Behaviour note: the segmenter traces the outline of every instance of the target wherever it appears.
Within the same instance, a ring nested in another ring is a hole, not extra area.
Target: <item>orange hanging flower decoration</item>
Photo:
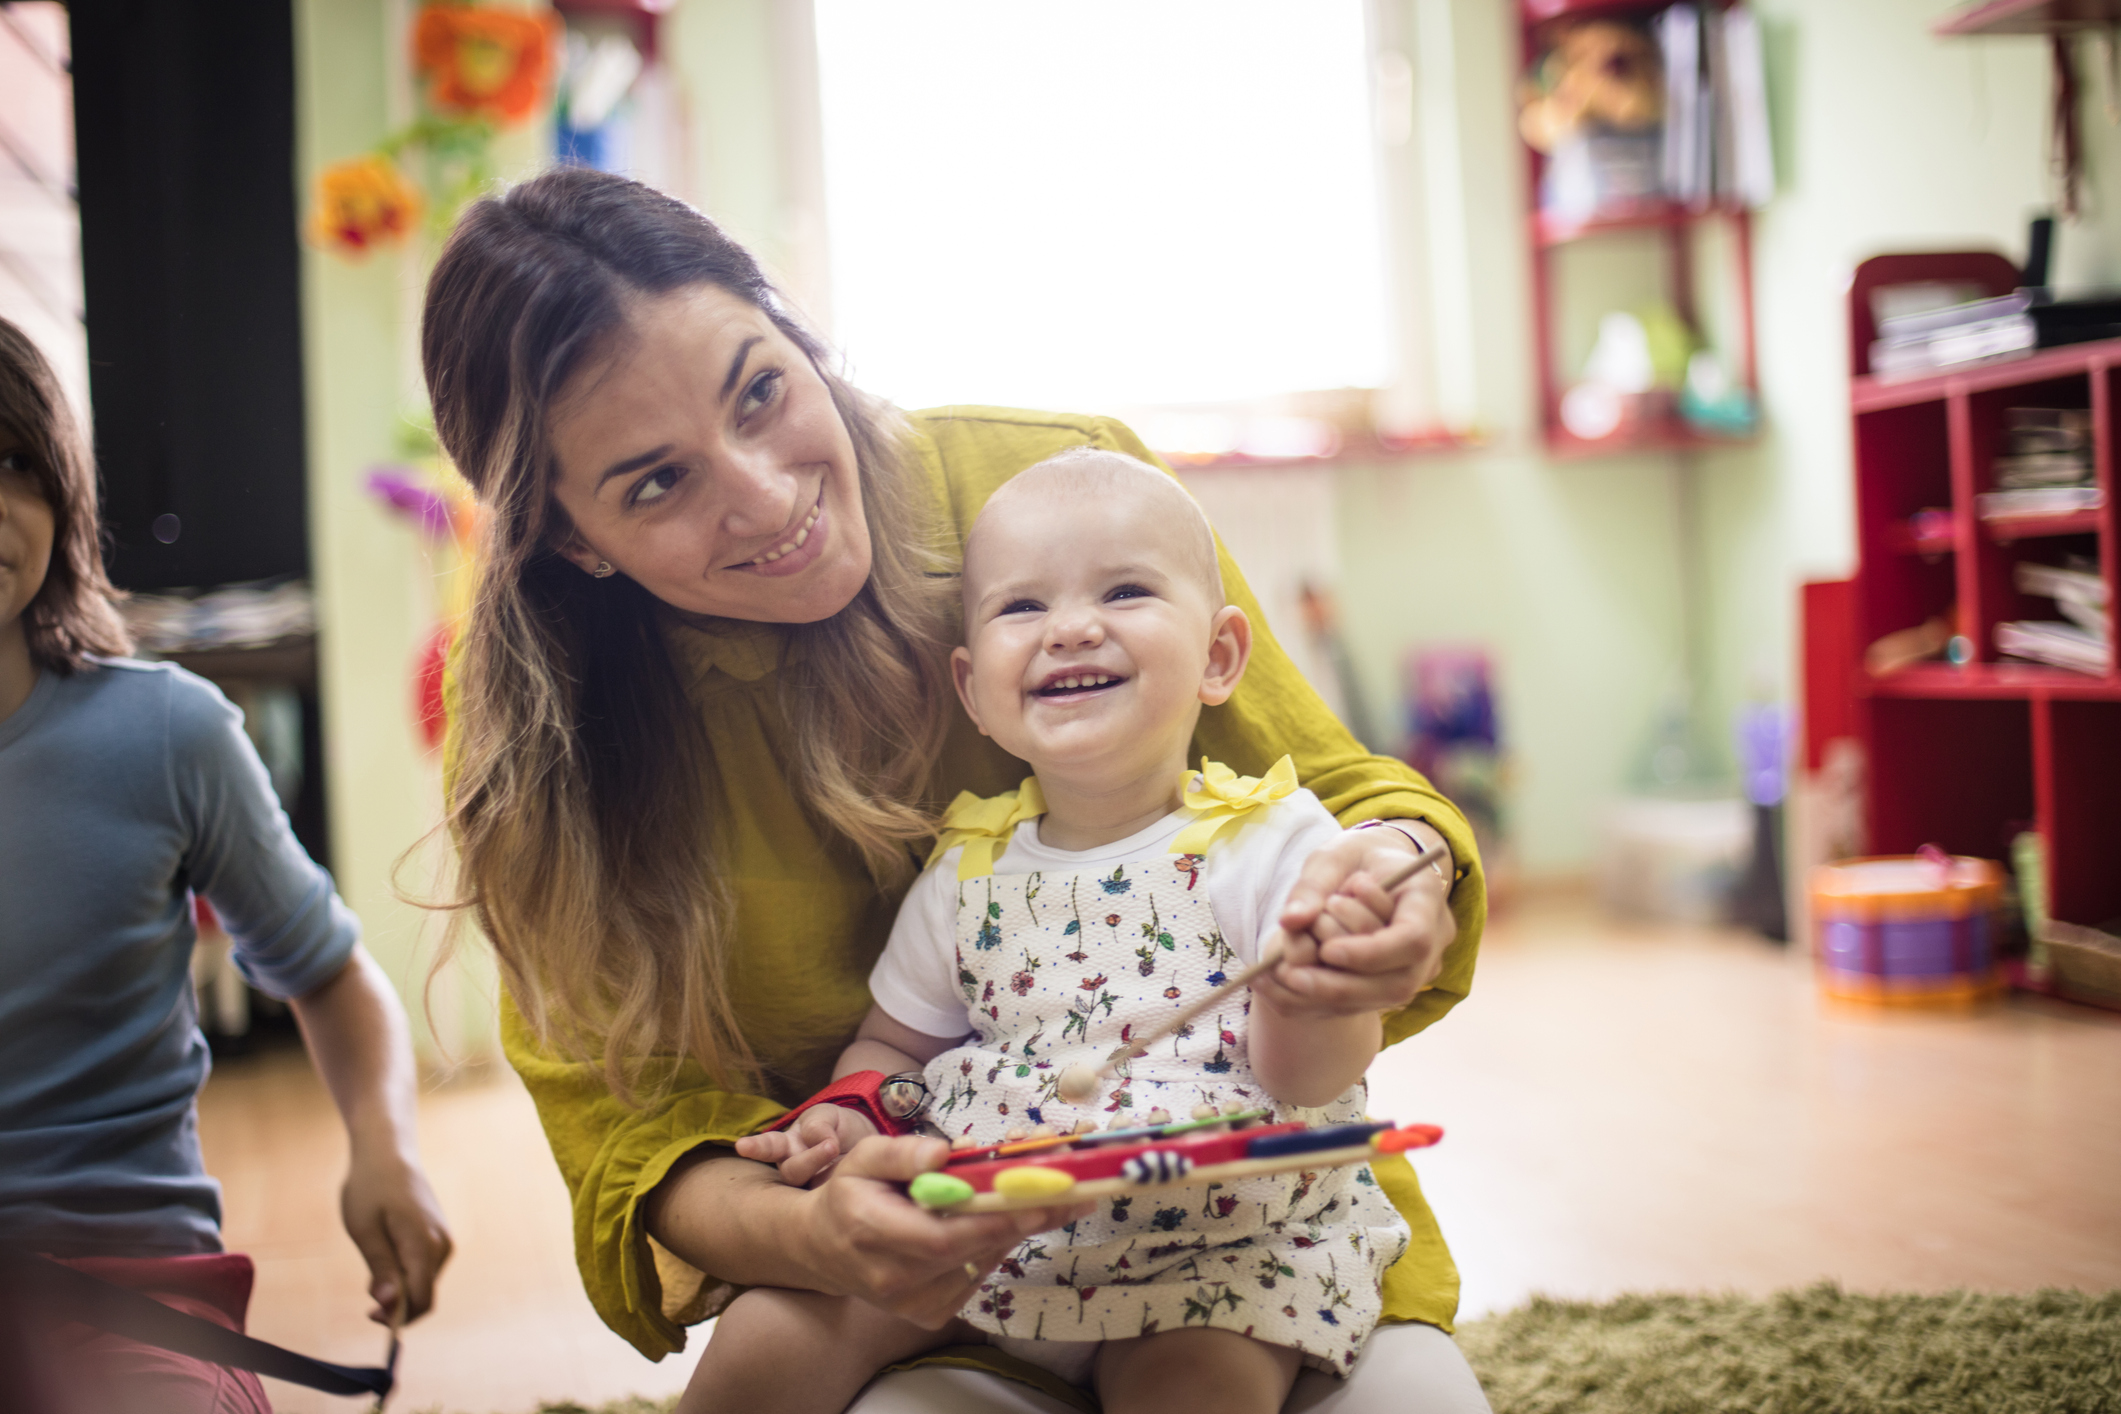
[[[360,256],[377,247],[401,242],[415,226],[422,205],[419,191],[386,155],[370,153],[327,166],[318,176],[309,233],[318,244],[346,255]]]
[[[429,100],[440,111],[490,117],[503,124],[520,123],[544,104],[553,68],[553,47],[559,26],[558,17],[549,11],[535,13],[432,2],[421,9],[414,31],[414,66],[430,81]]]

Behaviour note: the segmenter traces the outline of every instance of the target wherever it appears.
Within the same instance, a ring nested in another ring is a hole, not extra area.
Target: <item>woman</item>
[[[444,250],[428,290],[422,349],[440,440],[487,508],[483,574],[454,684],[451,816],[470,906],[498,953],[508,987],[505,1045],[533,1094],[574,1201],[583,1280],[606,1323],[656,1359],[746,1284],[841,1292],[939,1326],[1021,1237],[1070,1219],[1068,1211],[940,1220],[914,1209],[893,1185],[943,1161],[941,1141],[908,1138],[865,1145],[816,1190],[793,1190],[728,1146],[819,1087],[867,1006],[866,977],[942,800],[1014,787],[1023,771],[961,720],[946,676],[955,572],[964,530],[995,485],[1057,450],[1084,443],[1150,456],[1125,428],[1103,419],[960,408],[903,418],[844,384],[744,251],[692,210],[636,183],[563,169],[472,207]],[[1464,818],[1403,765],[1367,755],[1331,717],[1266,633],[1239,695],[1203,716],[1194,751],[1256,774],[1285,752],[1348,831],[1310,867],[1291,902],[1292,922],[1328,939],[1346,1003],[1389,1012],[1388,1041],[1425,1027],[1466,994],[1485,905]],[[1388,1277],[1386,1319],[1411,1322],[1374,1340],[1367,1409],[1414,1382],[1486,1406],[1448,1339],[1457,1276],[1410,1170],[1385,1181],[1416,1234],[1413,1252]],[[1406,883],[1388,929],[1344,938],[1323,904],[1359,868],[1380,873],[1441,837],[1457,864]],[[1226,553],[1221,566],[1234,603],[1258,611]],[[988,1381],[969,1409],[1017,1397]],[[857,1407],[890,1400],[895,1376],[879,1382]]]

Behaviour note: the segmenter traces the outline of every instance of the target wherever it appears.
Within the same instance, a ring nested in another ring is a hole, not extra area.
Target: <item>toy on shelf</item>
[[[913,1201],[931,1210],[974,1213],[1004,1211],[1286,1172],[1345,1166],[1436,1144],[1443,1135],[1437,1126],[1363,1122],[1315,1127],[1299,1122],[1274,1123],[1268,1110],[1219,1111],[1204,1105],[1191,1119],[1073,1134],[1028,1132],[1023,1138],[953,1153],[943,1169],[918,1176],[909,1187]]]
[[[1830,999],[1876,1005],[1969,1005],[1994,995],[2002,986],[1993,947],[1993,918],[2001,902],[2003,871],[1992,861],[1945,854],[1932,846],[1917,855],[1856,859],[1820,866],[1813,872],[1811,892],[1818,982]]]

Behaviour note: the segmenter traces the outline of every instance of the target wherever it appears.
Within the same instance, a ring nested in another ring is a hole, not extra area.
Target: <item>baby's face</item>
[[[979,728],[1043,775],[1058,771],[1086,779],[1126,779],[1173,759],[1182,764],[1201,701],[1223,701],[1236,678],[1225,684],[1210,652],[1220,605],[1186,567],[1160,496],[1068,494],[1057,489],[999,498],[984,511],[965,566],[966,646],[953,656],[961,696]]]

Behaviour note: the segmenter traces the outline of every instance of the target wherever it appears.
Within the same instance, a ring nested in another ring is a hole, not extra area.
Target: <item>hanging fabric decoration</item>
[[[375,151],[329,165],[319,176],[310,226],[311,237],[319,246],[356,259],[379,247],[398,244],[408,236],[416,224],[423,205],[422,194],[387,155]]]
[[[518,124],[546,105],[553,68],[553,49],[560,32],[560,19],[555,13],[477,8],[461,4],[433,3],[422,8],[415,25],[413,43],[415,66],[428,83],[429,102],[440,112],[489,118],[503,125]]]

